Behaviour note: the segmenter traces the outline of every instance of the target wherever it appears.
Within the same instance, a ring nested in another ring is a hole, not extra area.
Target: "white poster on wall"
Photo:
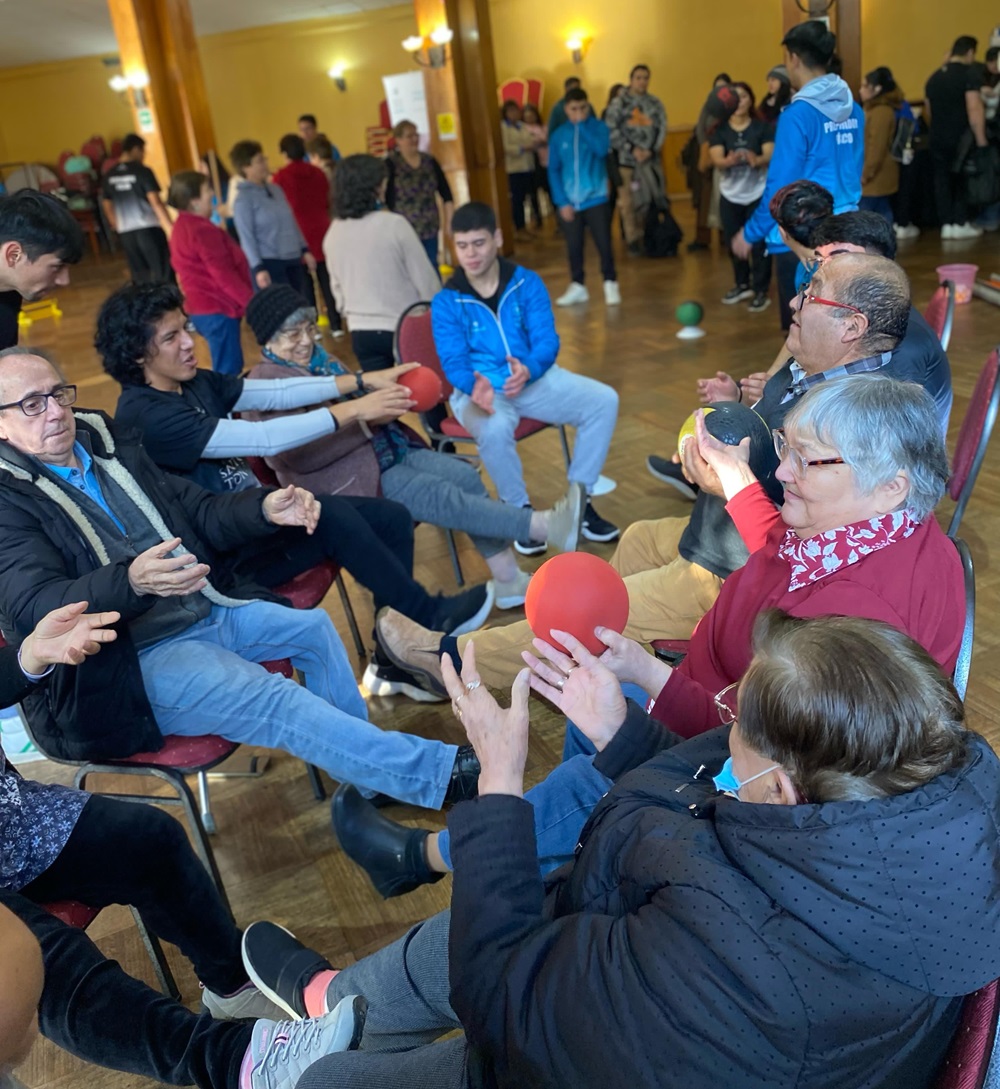
[[[423,76],[420,70],[393,75],[384,76],[382,80],[391,124],[393,126],[404,120],[409,120],[416,125],[420,138],[420,148],[425,149],[429,146],[430,136],[430,125]]]

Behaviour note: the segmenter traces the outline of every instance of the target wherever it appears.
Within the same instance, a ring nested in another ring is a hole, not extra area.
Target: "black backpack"
[[[644,231],[644,251],[646,256],[653,258],[673,257],[677,255],[683,232],[672,215],[668,201],[664,199],[662,202],[654,202],[648,207]]]

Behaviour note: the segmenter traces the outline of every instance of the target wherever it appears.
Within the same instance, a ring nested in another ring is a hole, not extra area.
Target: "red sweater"
[[[248,263],[240,247],[223,228],[215,226],[209,219],[187,212],[181,212],[174,224],[170,239],[171,263],[179,279],[185,298],[185,311],[195,315],[221,315],[233,318],[241,318],[253,293]]]
[[[949,675],[953,672],[961,642],[965,613],[964,579],[959,554],[931,515],[911,535],[799,589],[789,592],[790,564],[776,552],[787,528],[781,519],[773,520],[764,546],[752,554],[745,566],[726,579],[716,602],[694,631],[688,654],[672,674],[653,705],[652,716],[676,733],[688,738],[720,724],[713,697],[718,691],[740,679],[751,662],[751,631],[757,614],[774,607],[800,618],[839,614],[881,620],[903,631],[924,647]],[[727,505],[746,540],[748,533],[743,524],[771,520],[761,498],[775,511],[759,484],[743,490]]]
[[[330,184],[323,170],[305,161],[291,161],[273,175],[272,181],[282,189],[286,197],[312,256],[319,262],[324,261],[323,248],[323,239],[330,223],[329,206]]]

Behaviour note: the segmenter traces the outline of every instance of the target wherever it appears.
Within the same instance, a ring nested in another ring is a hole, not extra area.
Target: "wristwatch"
[[[364,383],[363,374],[362,370],[355,373],[357,388],[357,392],[360,394],[364,394],[368,392],[367,388]]]

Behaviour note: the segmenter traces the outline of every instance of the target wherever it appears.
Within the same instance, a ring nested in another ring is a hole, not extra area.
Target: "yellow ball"
[[[695,413],[692,413],[684,422],[681,427],[678,438],[678,452],[682,454],[685,441],[695,435]],[[710,407],[705,407],[703,411],[707,415],[715,410]]]

